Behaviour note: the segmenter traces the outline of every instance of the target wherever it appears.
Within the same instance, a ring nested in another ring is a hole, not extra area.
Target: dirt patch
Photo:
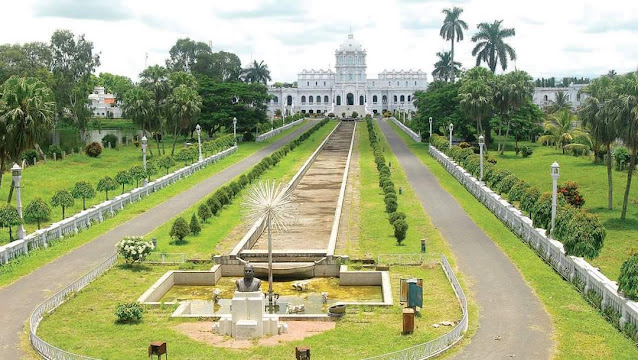
[[[272,346],[287,342],[300,340],[335,328],[336,323],[332,321],[287,321],[289,333],[262,338],[258,340],[236,340],[230,337],[214,334],[211,329],[214,322],[206,321],[200,321],[198,322],[188,322],[177,325],[175,329],[195,340],[217,347],[240,349],[250,348],[254,346]]]
[[[360,132],[357,132],[350,161],[350,165],[347,182],[345,196],[339,226],[339,231],[337,235],[336,253],[343,254],[359,254],[359,206],[360,174],[358,144],[359,136]],[[358,126],[362,126],[363,123],[359,123]]]

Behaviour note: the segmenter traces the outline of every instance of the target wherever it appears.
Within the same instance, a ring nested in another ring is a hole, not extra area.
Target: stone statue
[[[236,280],[235,284],[236,288],[236,291],[241,292],[249,292],[260,291],[260,287],[261,281],[260,279],[254,277],[254,269],[253,264],[247,263],[244,268],[244,278]]]

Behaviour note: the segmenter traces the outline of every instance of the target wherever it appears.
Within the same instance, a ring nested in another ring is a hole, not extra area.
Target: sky
[[[109,72],[137,79],[145,65],[163,64],[171,47],[180,38],[188,37],[194,40],[212,44],[213,51],[225,50],[237,54],[245,65],[253,60],[264,61],[269,67],[273,81],[294,81],[302,70],[334,68],[334,52],[351,31],[367,52],[368,78],[374,78],[383,70],[420,69],[430,74],[436,61],[436,52],[449,50],[451,43],[441,38],[439,32],[444,16],[441,9],[457,6],[463,8],[462,18],[468,25],[464,40],[455,45],[455,59],[467,68],[473,67],[477,61],[470,55],[474,45],[471,40],[478,23],[503,20],[502,26],[516,29],[516,36],[507,41],[517,51],[517,61],[509,63],[508,70],[525,70],[535,78],[555,76],[596,77],[613,69],[620,73],[637,70],[638,66],[638,1],[542,0],[527,1],[475,0],[442,1],[432,0],[324,0],[318,1],[276,0],[201,1],[191,0],[170,1],[158,0],[2,0],[3,19],[0,23],[0,43],[48,42],[52,33],[58,29],[68,29],[77,34],[85,34],[102,58],[98,72]]]

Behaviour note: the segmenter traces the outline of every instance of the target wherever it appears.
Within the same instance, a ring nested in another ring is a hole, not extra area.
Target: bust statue
[[[261,280],[254,277],[254,269],[253,264],[247,263],[244,268],[244,277],[241,279],[237,279],[235,282],[236,291],[243,292],[249,292],[260,291]]]

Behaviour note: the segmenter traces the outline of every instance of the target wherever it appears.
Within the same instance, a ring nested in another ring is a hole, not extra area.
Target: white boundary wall
[[[297,125],[305,120],[305,118],[303,118],[289,123],[265,133],[257,136],[255,141],[257,142],[261,142],[282,132],[288,129]]]
[[[0,265],[4,264],[39,247],[47,247],[50,241],[63,238],[65,236],[78,233],[82,229],[88,229],[93,223],[102,222],[106,218],[112,217],[116,212],[121,210],[128,204],[139,201],[144,197],[181,179],[189,176],[200,169],[220,160],[236,151],[239,148],[235,145],[203,160],[177,170],[144,185],[110,199],[58,222],[52,224],[48,227],[34,232],[28,235],[24,239],[15,241],[0,247]]]
[[[558,241],[549,239],[545,234],[545,229],[537,229],[532,226],[532,220],[474,177],[450,158],[434,147],[429,145],[429,153],[471,193],[527,244],[536,251],[539,256],[553,267],[563,278],[574,283],[580,283],[584,285],[583,290],[585,294],[592,290],[602,298],[600,305],[601,309],[610,307],[620,314],[620,327],[628,321],[638,326],[638,303],[625,298],[618,293],[618,286],[599,271],[582,258],[566,255],[562,244]]]
[[[413,131],[413,130],[409,128],[398,120],[392,116],[391,120],[404,132],[409,136],[416,142],[421,142],[421,136]]]

